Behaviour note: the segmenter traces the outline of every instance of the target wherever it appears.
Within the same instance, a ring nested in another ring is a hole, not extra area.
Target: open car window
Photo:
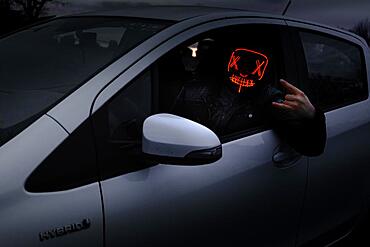
[[[278,27],[266,25],[244,25],[211,32],[203,35],[185,44],[164,57],[159,63],[158,69],[159,99],[159,112],[167,112],[187,118],[202,124],[214,131],[222,139],[235,139],[239,134],[256,131],[267,126],[269,114],[265,105],[266,101],[272,87],[278,86],[279,78],[284,78],[284,70],[281,52],[280,31]]]

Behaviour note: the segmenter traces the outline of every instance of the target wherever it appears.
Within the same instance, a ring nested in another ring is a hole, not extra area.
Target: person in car
[[[314,106],[304,92],[281,78],[280,83],[280,89],[271,82],[271,78],[262,81],[251,87],[241,90],[239,85],[230,82],[229,75],[225,75],[225,62],[219,64],[212,48],[209,50],[203,61],[201,52],[199,67],[195,77],[184,84],[175,102],[173,109],[174,113],[200,123],[211,129],[219,136],[223,137],[247,129],[252,129],[262,123],[273,128],[281,138],[297,152],[307,156],[316,156],[322,154],[325,148],[326,140],[326,126],[325,115],[319,108]]]

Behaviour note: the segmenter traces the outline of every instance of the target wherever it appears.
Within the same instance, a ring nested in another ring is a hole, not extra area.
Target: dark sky
[[[181,5],[201,5],[254,10],[271,13],[280,14],[289,0],[138,0],[75,0],[64,0],[65,5],[51,6],[49,8],[50,14],[65,14],[98,10],[105,9],[114,9],[132,4],[136,5],[141,4]],[[370,17],[370,0],[292,0],[292,3],[287,13],[287,16],[318,22],[338,27],[349,29],[360,21]]]
[[[369,18],[370,20],[370,0],[297,0],[293,0],[293,3],[290,8],[287,15],[297,18],[309,20],[326,24],[334,26],[348,29],[353,27],[357,23],[362,20]]]

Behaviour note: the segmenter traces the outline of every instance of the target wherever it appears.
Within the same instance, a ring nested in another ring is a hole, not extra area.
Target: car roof
[[[364,39],[361,37],[345,30],[322,24],[304,20],[300,20],[295,18],[287,17],[283,15],[257,11],[253,11],[242,9],[220,7],[202,6],[180,5],[127,5],[129,6],[121,9],[89,12],[69,15],[66,17],[81,17],[86,16],[125,17],[140,18],[179,22],[187,19],[214,14],[221,16],[247,16],[271,18],[281,18],[287,21],[294,21],[298,23],[325,28],[338,32],[346,34],[361,40],[361,42],[366,43]]]
[[[128,7],[123,9],[102,11],[90,12],[74,15],[71,16],[114,16],[131,17],[144,18],[165,20],[172,21],[180,21],[191,18],[204,15],[217,13],[228,12],[235,12],[248,11],[237,9],[226,8],[216,7],[194,6],[166,6],[144,6]]]

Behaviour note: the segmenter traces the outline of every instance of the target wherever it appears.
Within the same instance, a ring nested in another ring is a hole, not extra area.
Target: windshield
[[[17,134],[65,96],[81,85],[99,71],[140,43],[168,25],[168,23],[156,21],[139,19],[111,17],[73,17],[56,19],[41,25],[35,26],[6,37],[0,40],[0,146]]]

